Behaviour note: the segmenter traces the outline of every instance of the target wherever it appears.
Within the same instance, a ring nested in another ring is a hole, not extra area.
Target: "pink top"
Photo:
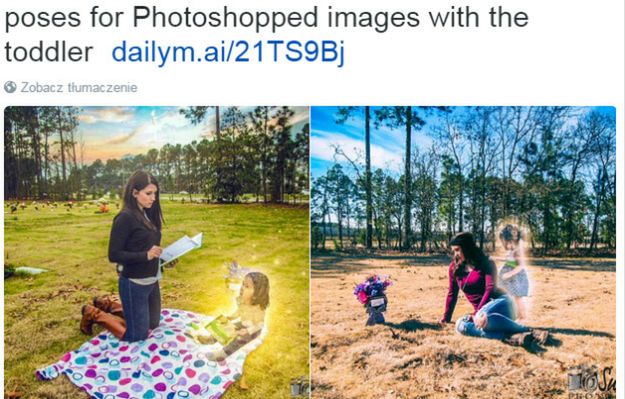
[[[475,268],[468,273],[454,276],[455,262],[451,262],[448,269],[449,279],[449,285],[444,316],[444,320],[450,322],[457,300],[458,292],[461,288],[467,299],[474,307],[474,314],[492,298],[497,298],[503,294],[495,287],[496,281],[496,270],[489,258],[488,263],[488,272]]]

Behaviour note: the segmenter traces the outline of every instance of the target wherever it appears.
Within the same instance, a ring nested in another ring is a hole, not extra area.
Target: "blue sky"
[[[364,107],[359,107],[354,116],[341,125],[336,122],[339,107],[311,107],[311,169],[312,177],[316,178],[324,174],[334,163],[334,146],[338,146],[353,160],[357,160],[364,165]],[[383,127],[375,127],[373,123],[374,111],[380,107],[371,107],[371,157],[372,169],[382,168],[392,173],[400,174],[403,169],[402,160],[404,156],[405,132],[404,128],[394,129]],[[431,147],[433,141],[429,134],[436,121],[436,116],[422,116],[426,121],[426,125],[420,131],[413,131],[412,144],[425,149]],[[615,116],[615,107],[593,107],[597,111]],[[465,107],[453,107],[454,112],[461,112]],[[338,158],[339,162],[346,165],[344,158]]]
[[[338,145],[353,160],[359,159],[364,165],[364,107],[360,107],[354,116],[342,124],[335,123],[339,107],[311,107],[311,170],[313,177],[321,176],[334,162],[334,152],[333,146]],[[402,167],[402,160],[404,152],[405,136],[405,131],[401,129],[392,129],[381,126],[376,128],[372,121],[371,126],[371,156],[372,168],[382,168],[392,171],[400,171]],[[414,143],[429,147],[433,141],[428,136],[420,131],[413,133],[412,139]],[[371,107],[371,115],[373,120],[373,111],[379,107]]]
[[[213,108],[209,109],[207,117],[203,123],[194,126],[179,112],[182,107],[81,107],[78,117],[77,138],[84,142],[84,163],[89,164],[98,158],[104,161],[111,158],[119,158],[125,155],[134,155],[147,152],[150,148],[159,148],[166,144],[185,144],[211,136],[214,132],[215,114]],[[309,118],[308,107],[290,107],[296,112],[292,120],[293,126],[292,133],[298,133]],[[245,113],[251,111],[255,107],[239,107]],[[225,107],[221,107],[220,112],[224,113]]]

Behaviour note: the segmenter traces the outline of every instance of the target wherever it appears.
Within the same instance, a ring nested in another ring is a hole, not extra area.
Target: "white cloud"
[[[340,147],[347,156],[353,160],[358,160],[364,164],[364,140],[357,140],[338,133],[324,131],[314,130],[311,140],[311,157],[327,161],[335,161],[335,147]],[[403,155],[403,151],[401,147],[387,148],[371,143],[371,163],[373,168],[391,169],[396,171],[401,169]],[[337,160],[342,163],[341,159]]]
[[[170,110],[161,114],[154,110],[151,111],[149,119],[142,120],[140,125],[135,128],[132,135],[127,138],[134,138],[137,143],[141,142],[151,145],[157,145],[163,142],[177,142],[175,139],[188,130],[193,128],[185,117],[176,110]]]
[[[309,118],[309,109],[308,107],[304,107],[303,109],[296,108],[292,108],[295,112],[294,116],[291,119],[291,125],[294,125],[301,122],[308,122]]]
[[[153,116],[153,122],[156,128],[161,129],[168,128],[172,128],[172,129],[185,127],[191,125],[188,119],[176,109],[177,110],[171,110],[167,112],[160,116]]]
[[[102,143],[101,144],[101,145],[108,146],[115,145],[124,144],[130,140],[138,133],[138,129],[136,129],[128,133],[125,133],[117,135],[110,139]]]
[[[134,109],[130,107],[103,107],[101,108],[97,108],[87,109],[78,116],[80,122],[88,124],[93,124],[98,122],[119,123],[131,120],[134,116]]]

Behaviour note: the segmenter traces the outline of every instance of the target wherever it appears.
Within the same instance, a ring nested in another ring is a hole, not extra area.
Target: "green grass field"
[[[224,278],[227,273],[226,264],[235,259],[242,266],[260,270],[269,276],[271,285],[269,316],[269,333],[263,344],[246,359],[245,374],[250,389],[242,391],[237,384],[226,393],[225,398],[273,398],[290,397],[290,380],[309,373],[309,290],[308,207],[261,205],[216,205],[182,204],[164,200],[163,205],[165,223],[162,242],[164,246],[183,236],[204,232],[203,247],[184,255],[175,269],[166,269],[161,286],[163,307],[183,309],[213,315],[234,309],[236,294],[226,288]],[[113,217],[118,211],[112,204],[110,214],[96,214],[97,206],[81,204],[70,211],[61,206],[54,210],[48,207],[37,211],[31,206],[12,214],[5,205],[5,264],[46,268],[49,272],[34,276],[14,276],[4,281],[4,392],[21,391],[24,398],[72,398],[87,397],[64,377],[48,382],[38,382],[34,376],[35,369],[55,362],[66,352],[77,348],[89,338],[79,332],[80,310],[95,295],[117,292],[117,277],[113,266],[107,259],[108,238]]]

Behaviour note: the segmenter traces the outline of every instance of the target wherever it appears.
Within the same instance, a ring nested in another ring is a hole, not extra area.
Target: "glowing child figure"
[[[519,317],[518,320],[523,320],[527,318],[527,307],[524,299],[529,296],[529,281],[525,259],[522,246],[523,235],[518,226],[511,224],[507,224],[500,232],[499,237],[506,252],[505,262],[499,272],[499,283],[500,287],[505,289],[514,299]]]

